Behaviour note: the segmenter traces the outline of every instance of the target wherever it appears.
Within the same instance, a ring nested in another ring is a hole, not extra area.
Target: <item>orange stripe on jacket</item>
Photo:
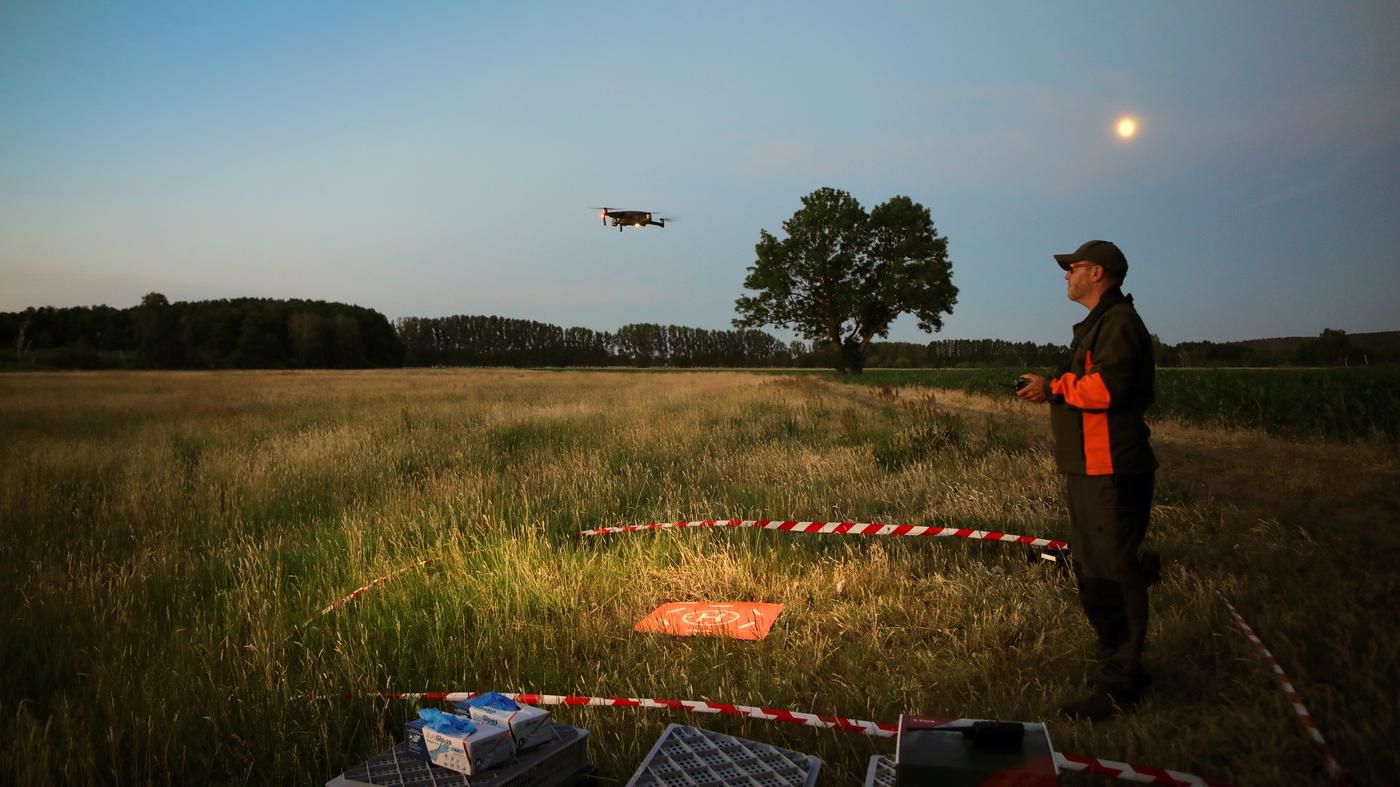
[[[1086,350],[1085,361],[1085,374],[1081,379],[1069,371],[1051,382],[1051,391],[1064,398],[1065,402],[1083,411],[1082,420],[1085,460],[1085,471],[1087,475],[1108,475],[1113,473],[1113,468],[1107,409],[1111,399],[1109,392],[1100,374],[1093,372],[1092,354]]]
[[[1110,394],[1100,374],[1092,372],[1091,353],[1086,352],[1085,364],[1086,374],[1080,378],[1072,372],[1067,372],[1051,382],[1051,393],[1061,396],[1067,404],[1082,410],[1106,410],[1110,405]]]
[[[1085,474],[1093,476],[1110,475],[1114,473],[1110,443],[1108,416],[1106,412],[1086,412],[1082,412],[1085,459]]]

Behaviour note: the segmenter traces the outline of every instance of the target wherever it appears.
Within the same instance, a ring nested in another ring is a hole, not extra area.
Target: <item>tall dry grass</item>
[[[1090,646],[1070,582],[1009,545],[946,539],[891,539],[704,530],[574,539],[577,529],[696,518],[797,518],[949,524],[1067,538],[1045,431],[1016,413],[951,410],[919,395],[876,403],[858,390],[820,381],[724,373],[631,374],[482,371],[60,374],[0,376],[0,566],[8,580],[0,610],[0,757],[7,782],[318,784],[393,742],[413,706],[372,698],[384,690],[493,690],[717,700],[894,722],[901,712],[1049,721],[1057,750],[1176,769],[1245,784],[1300,784],[1320,777],[1320,764],[1263,664],[1233,628],[1218,595],[1228,594],[1282,660],[1350,771],[1377,784],[1394,772],[1396,624],[1363,610],[1394,603],[1394,537],[1311,531],[1220,498],[1181,465],[1164,467],[1150,540],[1170,561],[1166,583],[1155,589],[1150,658],[1158,682],[1148,701],[1129,718],[1098,726],[1055,718],[1057,703],[1080,690]],[[592,730],[590,755],[608,777],[624,781],[668,721],[689,722],[821,755],[828,784],[859,784],[868,756],[892,751],[890,741],[744,720],[625,710],[555,708],[560,719]],[[631,627],[660,602],[750,600],[785,604],[774,630],[760,643],[638,634]],[[324,617],[317,611],[369,580],[434,555],[442,560],[389,581]]]

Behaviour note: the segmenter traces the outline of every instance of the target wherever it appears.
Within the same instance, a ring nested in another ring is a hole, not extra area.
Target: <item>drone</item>
[[[607,227],[607,222],[610,217],[613,226],[617,227],[620,233],[625,226],[632,226],[643,227],[649,225],[665,228],[667,220],[674,221],[674,218],[658,217],[653,221],[653,213],[649,211],[624,211],[603,207],[600,215],[603,225]]]

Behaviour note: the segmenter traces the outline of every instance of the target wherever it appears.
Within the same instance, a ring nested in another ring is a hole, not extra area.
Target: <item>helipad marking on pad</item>
[[[726,603],[694,602],[674,602],[660,605],[634,627],[636,631],[664,633],[680,636],[718,636],[749,640],[764,639],[784,605],[758,602]]]

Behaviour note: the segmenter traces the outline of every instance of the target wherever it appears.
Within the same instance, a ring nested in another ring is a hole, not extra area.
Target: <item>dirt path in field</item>
[[[857,384],[845,384],[827,381],[821,381],[828,391],[840,398],[871,410],[878,410],[885,407],[921,401],[935,401],[938,407],[963,414],[990,414],[1010,412],[1016,402],[996,402],[990,398],[964,394],[957,391],[921,387],[903,388],[884,386],[868,388]]]

